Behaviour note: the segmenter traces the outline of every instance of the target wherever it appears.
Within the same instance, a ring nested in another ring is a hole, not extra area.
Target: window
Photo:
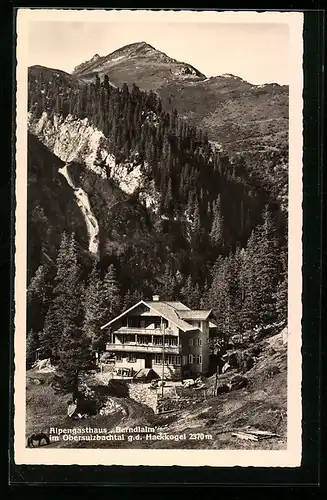
[[[117,353],[116,352],[115,357],[116,362],[121,362],[122,360],[122,355],[121,353]]]
[[[134,363],[136,362],[136,358],[135,354],[131,354],[133,353],[129,354],[128,355],[128,359],[127,357],[128,362]]]
[[[196,356],[194,355],[192,355],[192,363],[195,364],[196,362]]]
[[[189,345],[192,346],[193,346],[193,340],[191,337],[189,340]]]
[[[192,354],[189,354],[189,363],[192,363],[193,358]]]
[[[173,346],[177,346],[177,338],[171,337],[166,337],[165,340],[165,345]]]
[[[171,365],[180,365],[180,356],[176,356],[170,355],[168,357],[168,364]]]
[[[142,344],[145,345],[149,343],[149,339],[151,342],[151,338],[147,337],[149,336],[143,335],[138,335],[137,338],[137,342],[138,344]]]
[[[201,364],[202,362],[202,356],[201,355],[197,355],[196,358],[196,362],[197,364]]]
[[[128,319],[128,325],[131,327],[140,327],[140,318],[136,316],[130,316]]]
[[[156,317],[154,320],[155,329],[156,328],[160,328],[161,326],[161,319],[160,317]]]
[[[201,338],[197,338],[196,341],[196,345],[198,346],[202,346],[202,339]]]
[[[154,344],[157,345],[162,345],[162,338],[161,336],[155,337],[154,335]]]
[[[188,360],[187,356],[184,355],[182,358],[182,363],[183,365],[187,365]]]
[[[157,364],[162,364],[162,355],[155,355],[154,363]]]

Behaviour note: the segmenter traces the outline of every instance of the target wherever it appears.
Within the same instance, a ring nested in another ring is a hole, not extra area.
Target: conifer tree
[[[133,304],[133,297],[132,293],[129,288],[126,293],[124,295],[122,306],[122,310],[124,311],[130,308]]]
[[[174,300],[176,296],[176,279],[169,267],[169,265],[167,265],[165,271],[163,275],[160,279],[160,284],[157,291],[162,300]]]
[[[53,271],[48,264],[41,264],[38,268],[28,287],[27,294],[27,311],[28,329],[32,329],[35,331],[40,331],[43,329],[45,317],[49,306],[52,288],[51,283]]]
[[[276,305],[277,321],[287,321],[288,305],[288,260],[287,243],[286,239],[285,245],[282,249],[280,253],[280,275],[276,291]]]
[[[78,393],[81,376],[86,372],[94,368],[95,362],[91,347],[91,342],[83,330],[84,317],[83,298],[84,290],[83,281],[81,281],[81,271],[77,258],[76,243],[74,235],[65,241],[62,249],[67,248],[66,252],[59,252],[58,259],[57,284],[55,290],[54,304],[57,306],[56,313],[60,312],[58,306],[63,307],[63,300],[65,303],[64,308],[60,313],[64,315],[62,319],[62,329],[58,336],[55,346],[55,355],[58,360],[57,367],[57,379],[60,389],[64,392],[71,392],[76,399]],[[62,271],[66,268],[66,279],[64,284],[62,281]]]
[[[190,307],[193,309],[197,309],[200,307],[201,293],[200,287],[198,282],[196,282],[193,289],[192,296],[191,294]]]
[[[81,327],[77,326],[70,322],[67,322],[64,329],[60,343],[59,356],[59,361],[57,365],[56,377],[60,390],[65,393],[72,393],[73,400],[78,399],[80,385],[82,376],[89,371],[95,368],[95,360],[91,348],[90,342],[86,335],[83,334]]]
[[[118,285],[116,280],[114,266],[110,266],[103,280],[101,280],[98,268],[96,262],[90,274],[88,285],[85,290],[83,304],[84,302],[85,320],[84,318],[83,331],[87,338],[90,339],[92,349],[95,351],[103,351],[105,347],[106,332],[100,328],[117,314],[118,314],[120,306],[120,294]]]
[[[33,330],[31,329],[28,334],[26,344],[26,365],[27,369],[31,368],[36,358],[36,352],[39,347],[39,334]]]
[[[41,345],[45,352],[53,358],[57,357],[60,340],[67,323],[72,322],[80,326],[81,322],[80,313],[80,303],[81,292],[80,271],[77,259],[76,241],[74,235],[68,236],[64,232],[61,242],[56,263],[57,268],[52,295],[52,299],[46,316],[44,330],[41,339]]]
[[[90,339],[92,348],[96,348],[97,341],[100,336],[102,326],[100,316],[103,313],[100,310],[100,273],[97,267],[97,263],[95,263],[90,274],[87,286],[86,287],[83,296],[84,317],[83,330],[84,334]]]
[[[212,282],[208,296],[208,301],[211,309],[212,309],[217,320],[219,334],[227,338],[231,335],[232,329],[231,323],[232,311],[232,303],[230,289],[230,269],[228,259],[221,256],[219,256],[212,270]]]
[[[165,212],[166,212],[169,214],[171,214],[173,209],[173,201],[172,186],[172,182],[170,177],[168,181],[168,186],[166,191],[164,205]]]
[[[279,257],[278,252],[278,245],[276,235],[276,228],[272,212],[266,205],[263,215],[263,224],[259,228],[259,245],[257,257],[258,269],[256,281],[257,287],[258,301],[260,305],[259,310],[259,321],[261,325],[267,325],[275,322],[277,318],[276,301],[276,296],[278,280]]]
[[[258,256],[259,241],[256,232],[253,231],[248,241],[245,251],[243,255],[242,266],[240,273],[240,282],[242,299],[241,322],[245,331],[254,328],[258,321],[259,308],[260,308],[256,279],[257,273],[260,272],[258,267],[259,263]]]
[[[188,307],[195,309],[199,308],[200,306],[201,293],[200,288],[198,283],[193,284],[192,276],[188,275],[184,285],[181,290],[181,293],[183,300]]]
[[[112,263],[108,269],[104,277],[102,284],[102,288],[100,296],[100,304],[101,310],[105,311],[103,314],[105,321],[108,321],[114,317],[119,313],[121,304],[119,286],[116,277],[115,267]]]
[[[224,239],[223,228],[223,218],[222,214],[221,207],[220,195],[218,195],[217,201],[213,205],[213,220],[211,229],[210,236],[212,243],[216,246],[222,247]]]

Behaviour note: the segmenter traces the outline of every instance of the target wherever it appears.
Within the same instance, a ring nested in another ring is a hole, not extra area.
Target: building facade
[[[215,327],[214,319],[210,310],[192,310],[180,302],[161,302],[159,296],[154,296],[152,301],[146,301],[142,300],[106,324],[101,327],[108,331],[108,341],[106,345],[106,350],[116,371],[120,369],[133,369],[134,373],[144,369],[151,368],[161,377],[168,379],[180,379],[184,377],[207,373],[209,365],[209,331],[211,327]]]

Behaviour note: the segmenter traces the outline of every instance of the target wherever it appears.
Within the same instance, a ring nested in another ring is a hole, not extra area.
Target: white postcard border
[[[302,35],[303,23],[303,12],[236,12],[148,11],[124,11],[29,9],[20,8],[17,14],[17,103],[16,180],[15,295],[14,348],[15,362],[14,387],[14,460],[16,464],[73,465],[95,465],[207,466],[296,467],[301,464],[302,439],[301,368],[302,268],[302,141],[303,77],[302,63],[303,47]],[[128,22],[149,22],[246,23],[284,23],[289,25],[291,53],[290,61],[289,112],[289,274],[288,294],[289,300],[288,329],[288,418],[287,450],[270,451],[260,450],[193,450],[189,450],[83,449],[26,449],[25,444],[25,420],[26,388],[25,354],[26,350],[26,317],[27,207],[27,84],[28,24],[35,21]]]

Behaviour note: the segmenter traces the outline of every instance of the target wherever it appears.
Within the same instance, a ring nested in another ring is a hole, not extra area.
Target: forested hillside
[[[32,136],[29,145],[29,245],[30,271],[28,287],[29,309],[29,343],[31,351],[38,345],[55,355],[62,351],[60,332],[66,349],[77,330],[94,343],[101,324],[122,308],[127,307],[140,298],[159,293],[162,300],[179,299],[194,308],[211,307],[218,318],[220,334],[242,333],[258,325],[262,327],[286,319],[287,221],[285,206],[285,184],[278,175],[281,186],[271,184],[271,179],[247,161],[246,157],[230,159],[209,142],[207,134],[179,115],[175,109],[167,111],[157,94],[140,90],[136,85],[117,88],[111,85],[107,74],[101,81],[98,75],[92,83],[83,83],[72,75],[42,67],[31,67],[29,74],[28,103],[31,120],[45,119],[52,125],[55,134],[57,120],[68,117],[77,122],[85,120],[104,135],[104,150],[114,158],[114,165],[107,161],[99,149],[94,162],[101,176],[81,161],[69,163],[68,168],[72,179],[87,195],[100,229],[99,254],[88,254],[85,225],[73,198],[73,190],[68,188],[58,171],[64,163]],[[137,188],[130,194],[123,191],[110,172],[117,165],[123,165],[132,172],[138,167],[143,180],[143,193]],[[267,169],[277,172],[281,159],[273,155]],[[144,198],[144,188],[148,197],[155,197],[155,204],[150,206]],[[84,299],[76,302],[76,296]]]

